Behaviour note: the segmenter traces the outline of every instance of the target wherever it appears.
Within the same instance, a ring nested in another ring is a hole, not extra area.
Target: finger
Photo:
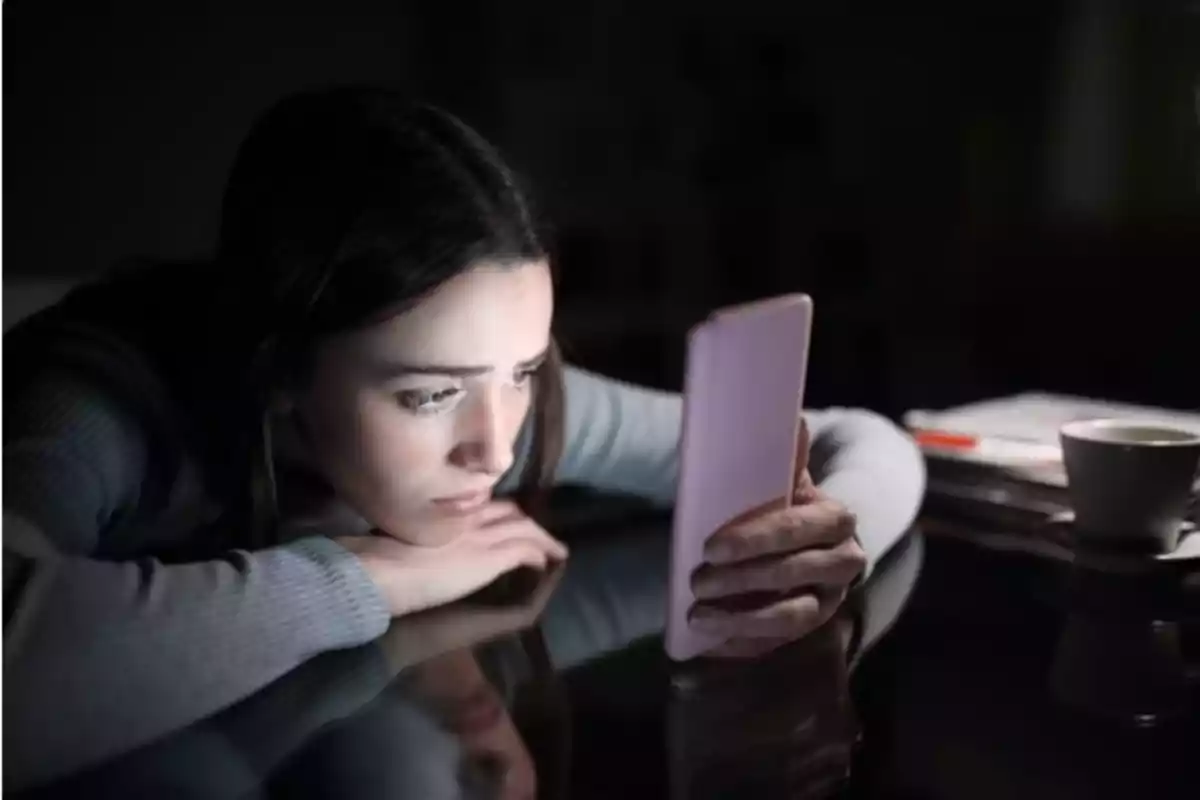
[[[525,516],[519,506],[513,501],[507,499],[491,500],[476,513],[475,522],[481,527],[496,525],[515,520]]]
[[[820,492],[812,478],[810,470],[806,469],[797,473],[792,492],[792,504],[803,504],[815,502],[820,498]]]
[[[799,495],[803,493],[804,497],[797,496],[794,502],[807,502],[807,496],[814,487],[809,474],[809,466],[811,447],[811,436],[806,417],[801,415],[796,440],[793,474],[794,494]]]
[[[486,546],[493,547],[515,539],[531,542],[553,559],[562,560],[568,556],[568,549],[565,544],[553,537],[535,522],[527,517],[509,519],[503,523],[475,530],[476,541],[482,540]]]
[[[709,656],[719,658],[744,659],[758,658],[771,652],[788,643],[791,640],[780,638],[734,638],[721,644],[706,653]]]
[[[549,558],[560,561],[565,560],[568,554],[568,549],[565,544],[551,535],[539,526],[533,524],[527,534],[530,538]]]
[[[831,546],[853,537],[856,524],[854,516],[833,500],[819,500],[812,503],[792,507],[760,516],[721,530],[709,538],[705,546],[705,560],[712,564],[729,564],[778,553],[787,553],[810,547]]]
[[[696,606],[691,615],[690,625],[700,633],[722,636],[736,636],[746,638],[774,638],[797,639],[814,630],[822,624],[827,616],[817,595],[810,592],[785,599],[760,609],[733,613],[720,611],[704,604]]]
[[[558,559],[566,558],[568,551],[565,544],[551,535],[532,520],[527,520],[522,523],[515,525],[506,533],[508,537],[526,540],[532,543],[548,555]]]
[[[512,533],[508,538],[496,540],[491,546],[503,546],[512,541],[518,541],[523,542],[535,548],[547,558],[557,561],[563,561],[568,557],[568,550],[566,545],[543,532],[535,531],[521,531]]]
[[[530,541],[519,539],[513,539],[499,544],[488,552],[491,558],[490,579],[523,566],[541,570],[545,569],[549,559],[546,553],[539,547]]]
[[[764,591],[787,591],[810,586],[837,588],[845,587],[855,579],[865,566],[865,556],[857,542],[850,538],[833,547],[807,549],[781,557],[776,556],[745,562],[718,566],[704,565],[694,573],[692,581],[693,592],[697,598],[708,599]]]

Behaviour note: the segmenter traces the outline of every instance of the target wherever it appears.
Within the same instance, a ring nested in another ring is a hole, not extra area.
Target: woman
[[[6,337],[4,544],[6,726],[6,783],[36,780],[110,756],[213,713],[263,687],[319,652],[365,644],[384,632],[391,618],[456,600],[520,566],[539,568],[566,558],[566,548],[527,514],[540,488],[557,481],[631,492],[663,504],[672,500],[681,405],[679,396],[639,389],[561,366],[550,334],[553,300],[547,255],[522,192],[493,149],[454,117],[372,87],[341,87],[296,95],[275,106],[257,123],[238,153],[223,201],[219,241],[212,263],[134,270],[83,291]],[[729,634],[728,654],[753,655],[803,635],[834,615],[851,581],[898,539],[915,515],[924,479],[912,444],[886,421],[862,412],[812,412],[813,476],[790,511],[758,513],[720,539],[733,546],[702,574],[698,594],[711,598],[761,589],[817,587],[735,615],[697,607],[704,624]]]

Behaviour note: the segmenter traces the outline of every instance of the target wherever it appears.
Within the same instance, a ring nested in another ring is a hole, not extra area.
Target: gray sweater
[[[115,755],[197,721],[251,695],[321,652],[366,644],[386,631],[390,619],[382,598],[354,556],[329,538],[347,530],[300,524],[284,544],[259,551],[234,550],[204,562],[168,563],[152,555],[195,539],[211,511],[194,465],[185,467],[164,513],[149,526],[121,525],[136,506],[148,464],[148,435],[143,426],[103,393],[68,374],[50,375],[6,398],[4,461],[4,650],[5,788],[57,775]],[[682,404],[679,395],[653,391],[567,369],[565,450],[557,477],[560,482],[635,494],[666,506],[674,498]],[[813,438],[812,470],[820,486],[857,514],[860,536],[874,564],[912,524],[924,489],[924,467],[914,444],[888,420],[863,410],[808,411]]]

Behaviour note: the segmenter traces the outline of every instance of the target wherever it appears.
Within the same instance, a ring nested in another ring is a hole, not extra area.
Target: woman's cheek
[[[421,481],[444,465],[447,454],[452,447],[453,427],[450,414],[419,417],[396,406],[387,413],[375,414],[363,428],[362,451],[370,454],[369,461],[389,484],[402,475]]]

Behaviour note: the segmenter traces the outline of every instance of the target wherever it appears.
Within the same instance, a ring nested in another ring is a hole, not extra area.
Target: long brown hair
[[[529,422],[532,426],[530,456],[520,477],[517,492],[517,500],[525,512],[536,519],[544,518],[547,510],[546,501],[563,448],[564,412],[563,383],[561,354],[556,342],[552,341],[545,360],[536,373],[534,402]]]
[[[305,380],[314,347],[323,337],[371,325],[414,306],[448,280],[480,263],[517,265],[550,259],[525,193],[494,147],[460,120],[439,108],[413,103],[385,86],[353,85],[302,92],[279,101],[253,127],[237,154],[224,197],[214,282],[216,298],[200,348],[206,360],[194,373],[193,411],[203,424],[208,470],[228,505],[248,518],[258,544],[270,539],[278,516],[272,460],[271,402],[278,392]],[[562,444],[562,379],[559,352],[554,346],[534,379],[533,450],[517,496],[530,513],[539,513],[541,492],[551,481]]]

